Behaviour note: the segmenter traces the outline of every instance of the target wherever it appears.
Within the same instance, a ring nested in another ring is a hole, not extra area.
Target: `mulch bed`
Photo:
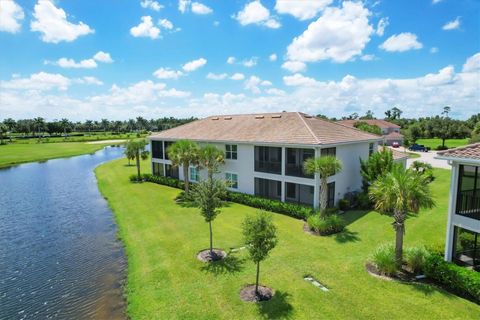
[[[226,252],[220,249],[215,249],[214,247],[213,252],[213,256],[211,256],[210,251],[210,249],[206,249],[201,251],[197,253],[197,259],[203,262],[209,262],[218,261],[223,259],[227,256]]]
[[[255,292],[255,286],[254,284],[252,285],[248,285],[243,288],[240,292],[240,297],[243,301],[250,302],[257,302],[266,301],[270,300],[273,296],[274,294],[274,290],[270,288],[263,286],[259,285],[258,289],[259,293],[258,296]]]
[[[369,262],[367,262],[365,266],[367,272],[372,275],[379,278],[387,280],[397,280],[406,282],[419,281],[419,279],[416,279],[416,274],[412,272],[405,266],[403,266],[401,271],[399,271],[394,275],[388,275],[381,273],[373,263]]]

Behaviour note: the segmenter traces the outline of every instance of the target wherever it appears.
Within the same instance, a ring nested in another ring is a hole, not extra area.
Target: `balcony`
[[[255,170],[256,172],[260,172],[276,174],[281,174],[281,162],[267,161],[255,161]]]
[[[467,191],[462,191],[457,194],[457,199],[456,214],[471,218],[476,220],[480,220],[480,190],[465,190]]]
[[[288,164],[287,162],[286,167],[285,174],[289,176],[292,176],[306,178],[314,178],[312,177],[314,176],[305,174],[304,171],[303,165],[293,164]]]

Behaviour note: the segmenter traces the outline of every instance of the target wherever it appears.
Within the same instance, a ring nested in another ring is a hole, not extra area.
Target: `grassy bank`
[[[395,240],[390,218],[374,212],[349,212],[346,217],[350,223],[347,232],[329,237],[314,237],[302,231],[303,222],[286,216],[275,214],[274,221],[278,228],[279,242],[269,258],[262,264],[260,282],[277,290],[273,300],[259,305],[240,301],[239,292],[244,285],[254,282],[255,270],[245,251],[231,253],[226,263],[204,264],[195,259],[195,254],[208,246],[208,226],[195,208],[183,208],[174,203],[174,199],[179,190],[150,183],[131,184],[127,177],[135,171],[134,167],[127,167],[125,158],[99,166],[96,170],[100,190],[108,200],[116,216],[120,236],[125,245],[128,258],[128,283],[126,289],[128,300],[128,314],[134,319],[234,319],[283,318],[306,319],[320,318],[329,319],[452,319],[480,319],[480,306],[426,284],[405,284],[377,279],[366,273],[364,265],[366,259],[380,243]],[[445,234],[449,170],[436,170],[437,178],[432,189],[438,202],[437,208],[424,212],[419,216],[408,220],[406,228],[406,245],[443,243]],[[215,246],[226,249],[242,246],[241,223],[246,215],[255,213],[256,209],[236,204],[223,209],[213,225]],[[312,275],[329,288],[330,292],[324,292],[302,279],[305,274]],[[146,161],[143,168],[149,168]]]
[[[433,138],[431,139],[418,139],[416,143],[429,147],[434,151],[437,147],[442,145],[442,139]],[[445,145],[449,148],[454,148],[466,145],[468,144],[468,139],[448,139],[445,141]]]
[[[43,161],[56,158],[68,157],[91,153],[92,153],[101,149],[107,144],[92,144],[72,142],[65,143],[57,143],[23,144],[14,144],[0,145],[0,168],[6,167],[23,163],[38,161]]]

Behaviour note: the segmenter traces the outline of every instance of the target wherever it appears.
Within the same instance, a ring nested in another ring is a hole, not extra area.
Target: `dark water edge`
[[[117,228],[112,211],[98,189],[94,168],[104,162],[119,158],[123,155],[123,148],[108,147],[93,154],[53,160],[41,163],[30,163],[0,170],[0,319],[126,319],[125,310],[126,305],[123,295],[123,284],[125,280],[127,264],[122,243],[117,238]]]

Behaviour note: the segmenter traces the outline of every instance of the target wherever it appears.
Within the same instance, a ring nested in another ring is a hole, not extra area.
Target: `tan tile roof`
[[[359,120],[341,120],[337,122],[351,127],[352,127],[358,122],[365,122],[369,124],[370,125],[376,125],[381,128],[384,129],[389,128],[393,128],[400,129],[401,127],[393,123],[389,122],[385,120],[377,119],[367,119],[363,120],[357,119]]]
[[[472,144],[465,146],[452,149],[443,151],[437,153],[437,155],[441,157],[452,158],[471,159],[480,160],[480,143],[474,143],[476,144]]]
[[[381,137],[364,132],[360,130],[297,112],[283,112],[279,113],[249,114],[212,116],[202,119],[152,135],[151,139],[186,139],[198,141],[221,141],[244,142],[254,142],[286,144],[324,145],[370,140],[381,140]]]
[[[401,134],[397,132],[391,132],[391,133],[384,135],[383,134],[383,138],[390,139],[403,139],[404,136]]]
[[[393,158],[394,160],[398,160],[402,159],[409,158],[409,155],[407,153],[399,151],[391,148],[387,148],[390,149],[392,152]],[[378,147],[379,151],[382,151],[384,147],[382,146],[380,146]]]

